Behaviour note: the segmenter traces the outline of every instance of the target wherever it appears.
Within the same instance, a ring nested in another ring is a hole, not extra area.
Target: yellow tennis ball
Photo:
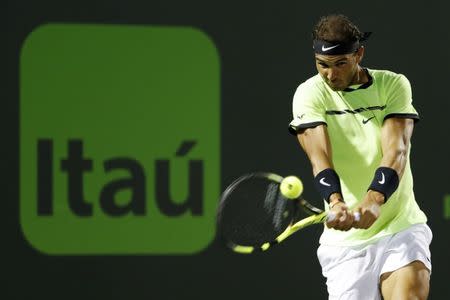
[[[287,176],[281,181],[280,186],[280,190],[282,195],[289,199],[295,199],[299,197],[302,194],[303,190],[303,184],[301,180],[298,177],[294,176]]]

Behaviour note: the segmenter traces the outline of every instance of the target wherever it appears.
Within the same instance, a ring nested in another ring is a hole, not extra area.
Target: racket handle
[[[326,222],[330,222],[334,220],[336,216],[334,213],[330,213],[327,215]],[[355,222],[359,222],[360,220],[360,213],[358,212],[353,212],[354,220]]]

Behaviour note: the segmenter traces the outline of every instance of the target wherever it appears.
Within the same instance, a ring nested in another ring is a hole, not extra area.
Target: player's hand
[[[328,218],[325,225],[329,228],[333,228],[338,230],[347,231],[352,228],[354,221],[354,216],[352,212],[351,212],[343,201],[334,201],[336,202],[331,202],[330,206],[331,208],[328,214]]]
[[[362,201],[358,206],[354,208],[354,212],[359,213],[360,215],[359,221],[355,221],[353,225],[354,228],[367,229],[377,220],[380,215],[381,209],[381,205],[384,204],[384,195],[380,193],[375,191],[369,190]]]

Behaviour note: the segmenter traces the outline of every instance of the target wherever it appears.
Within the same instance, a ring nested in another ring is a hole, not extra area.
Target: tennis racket
[[[300,196],[293,200],[285,197],[281,194],[279,186],[284,177],[271,173],[258,172],[244,175],[235,180],[222,194],[217,211],[217,223],[218,233],[224,241],[226,246],[235,252],[246,254],[269,249],[273,245],[280,243],[299,230],[314,224],[322,223],[332,216],[328,216],[326,212],[312,205]]]

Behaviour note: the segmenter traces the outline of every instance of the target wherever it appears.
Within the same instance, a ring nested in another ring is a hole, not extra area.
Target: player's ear
[[[364,46],[362,46],[356,51],[355,56],[356,54],[356,61],[358,64],[362,61],[364,54],[365,49]]]

